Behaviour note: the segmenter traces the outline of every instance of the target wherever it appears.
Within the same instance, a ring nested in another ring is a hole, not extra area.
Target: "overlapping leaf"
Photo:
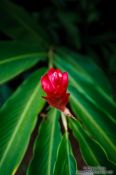
[[[80,73],[81,73],[81,77],[86,76],[86,78],[89,82],[94,83],[95,86],[99,86],[106,92],[110,95],[111,95],[111,86],[108,80],[104,74],[104,72],[99,68],[95,62],[93,62],[92,58],[88,56],[81,55],[81,54],[70,51],[69,50],[65,48],[66,49],[60,49],[62,48],[58,49],[58,51],[73,67],[75,69]]]
[[[72,64],[67,64],[66,59],[67,61],[67,58],[65,54],[66,60],[62,59],[63,55],[55,56],[56,66],[69,73],[69,88],[71,95],[70,100],[71,98],[70,104],[76,116],[79,117],[88,129],[89,131],[95,138],[103,147],[106,152],[108,157],[111,161],[116,162],[115,156],[114,156],[116,152],[115,143],[115,124],[116,122],[114,114],[116,113],[116,106],[112,99],[104,88],[95,82],[94,77],[95,76],[89,75],[88,77],[88,73],[87,69],[83,70],[85,68],[81,65],[80,67],[77,63],[78,63],[78,59],[72,63],[70,62]]]
[[[87,164],[88,165],[93,167],[93,166],[97,167],[96,166],[100,167],[101,166],[106,168],[106,170],[111,170],[114,174],[115,169],[114,165],[110,162],[108,161],[104,151],[103,150],[97,142],[85,132],[85,128],[83,128],[79,121],[77,121],[73,119],[68,118],[69,122],[69,127],[71,128],[74,135],[79,143],[82,155]]]
[[[74,64],[67,64],[67,62],[62,59],[60,59],[64,56],[62,55],[55,57],[56,63],[55,61],[56,65],[57,66],[63,70],[68,72],[69,74],[69,83],[75,87],[78,91],[85,95],[88,99],[90,101],[96,106],[102,110],[107,114],[107,118],[108,116],[112,121],[116,123],[116,121],[114,115],[114,114],[116,110],[116,105],[113,101],[110,95],[107,94],[107,92],[105,92],[104,88],[102,88],[95,82],[94,81],[94,75],[92,78],[92,75],[90,76],[89,77],[86,71],[86,68],[84,72],[83,71],[83,66],[80,67],[80,69],[78,69],[78,59],[76,63]]]
[[[28,69],[34,65],[40,60],[42,59],[42,60],[46,58],[46,57],[45,51],[40,51],[38,47],[35,47],[31,45],[30,46],[26,44],[19,42],[12,42],[9,41],[5,42],[0,42],[0,84],[1,84],[7,81],[24,71]]]
[[[71,107],[77,117],[81,118],[80,119],[85,125],[91,134],[94,138],[96,140],[101,144],[105,151],[107,155],[109,160],[116,163],[116,159],[115,154],[116,154],[116,150],[115,143],[116,145],[115,129],[115,125],[113,121],[108,118],[104,112],[100,110],[91,103],[87,98],[72,87],[70,87],[71,96],[70,101]]]
[[[63,174],[67,175],[78,174],[76,165],[76,161],[73,155],[70,144],[68,138],[68,133],[66,132],[62,137],[61,143],[58,150],[57,160],[55,166],[54,171],[54,175],[65,175]]]
[[[8,100],[2,107],[0,111],[0,174],[5,175],[9,175],[13,174],[16,170],[24,155],[33,129],[35,125],[35,123],[37,119],[37,115],[41,110],[46,102],[40,97],[42,96],[42,92],[40,82],[40,77],[45,73],[45,69],[41,69],[43,70],[39,70],[31,75],[16,91]]]
[[[56,109],[52,109],[48,114],[44,120],[41,124],[39,131],[39,135],[36,142],[34,152],[34,156],[29,169],[29,175],[37,174],[46,175],[53,175],[53,170],[56,159],[57,151],[59,143],[60,143],[61,137],[60,129],[58,120],[59,118],[59,113]]]

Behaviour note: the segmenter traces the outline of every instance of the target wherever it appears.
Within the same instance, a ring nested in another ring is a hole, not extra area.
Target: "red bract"
[[[66,92],[68,85],[68,73],[66,72],[62,73],[61,70],[52,68],[43,76],[42,75],[41,81],[42,87],[45,92],[47,95],[48,96],[42,98],[45,98],[47,100],[50,105],[62,111],[64,111],[65,107],[68,102],[68,99],[70,94]]]

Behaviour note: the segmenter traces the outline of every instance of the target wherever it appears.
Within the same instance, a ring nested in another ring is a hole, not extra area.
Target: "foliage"
[[[11,1],[5,0],[0,0],[0,20],[1,18],[0,30],[4,38],[0,42],[0,103],[1,107],[0,112],[0,175],[12,175],[16,173],[24,157],[30,141],[32,133],[36,125],[38,118],[41,120],[38,130],[38,134],[33,147],[33,155],[28,166],[27,174],[53,175],[61,174],[65,175],[79,174],[79,167],[77,161],[78,157],[75,156],[70,137],[71,132],[79,144],[81,154],[86,165],[95,167],[100,166],[106,167],[109,170],[113,170],[115,175],[116,155],[116,140],[115,131],[116,123],[115,116],[116,112],[115,93],[115,79],[112,79],[116,72],[116,59],[115,42],[116,38],[115,31],[108,32],[105,28],[100,34],[97,30],[93,31],[93,25],[101,26],[102,15],[98,8],[100,4],[99,0],[92,1],[82,0],[75,0],[72,2],[68,0],[61,1],[53,0],[50,1],[51,4],[46,6],[40,10],[32,10],[29,14],[22,6],[18,5]],[[54,67],[59,68],[63,71],[67,71],[69,75],[69,84],[70,100],[68,106],[75,118],[69,118],[61,115],[59,111],[55,109],[51,109],[42,97],[43,93],[40,83],[41,76],[48,70],[51,65]],[[66,126],[64,125],[62,116],[64,118]]]

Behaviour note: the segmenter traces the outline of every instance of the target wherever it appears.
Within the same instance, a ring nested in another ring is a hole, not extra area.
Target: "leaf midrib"
[[[51,165],[52,153],[53,143],[54,137],[55,125],[56,115],[55,115],[57,111],[55,109],[54,111],[54,116],[52,116],[54,119],[53,125],[51,126],[53,126],[51,132],[51,136],[50,134],[51,137],[49,147],[49,149],[48,156],[49,154],[48,159],[48,164],[49,162],[48,171],[48,175],[51,175]]]
[[[0,65],[5,64],[9,62],[17,61],[18,60],[25,59],[27,57],[34,56],[38,56],[38,54],[43,56],[47,54],[43,53],[35,52],[37,53],[24,54],[16,56],[10,57],[7,59],[0,61]],[[39,59],[39,58],[38,57],[38,59]]]

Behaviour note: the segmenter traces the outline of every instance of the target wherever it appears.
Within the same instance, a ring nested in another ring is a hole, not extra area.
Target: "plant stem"
[[[77,120],[71,113],[69,109],[66,107],[63,113],[66,117],[69,117],[75,120]]]
[[[61,114],[62,121],[65,131],[68,131],[67,122],[66,117],[62,111]]]

